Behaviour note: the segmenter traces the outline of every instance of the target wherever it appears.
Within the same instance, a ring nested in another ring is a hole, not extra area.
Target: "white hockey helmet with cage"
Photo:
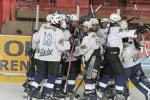
[[[51,21],[53,15],[52,14],[48,14],[46,18],[47,23],[48,22],[52,22]]]
[[[109,22],[109,19],[107,18],[102,18],[100,22],[102,23],[105,22]]]
[[[82,26],[86,26],[90,29],[92,27],[91,23],[92,22],[87,21],[83,22]]]
[[[119,22],[121,20],[121,16],[115,13],[112,13],[109,18],[109,21],[112,23]]]
[[[61,20],[61,18],[60,14],[56,14],[52,16],[54,17],[51,19],[51,23],[54,24],[60,24]]]
[[[90,21],[92,25],[95,24],[99,24],[99,22],[97,18],[92,18],[88,21]]]
[[[71,14],[70,16],[70,20],[73,21],[79,21],[79,16],[78,18],[77,14]]]
[[[128,24],[126,20],[121,20],[123,21],[119,22],[120,27],[125,30],[129,29],[128,28]]]

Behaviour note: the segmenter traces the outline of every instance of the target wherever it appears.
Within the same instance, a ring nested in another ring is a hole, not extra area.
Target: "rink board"
[[[24,81],[25,79],[25,74],[28,69],[29,65],[29,58],[27,56],[27,51],[29,50],[31,42],[29,41],[31,41],[31,37],[29,36],[25,36],[9,35],[0,35],[0,41],[1,39],[0,46],[0,82],[12,82],[16,83],[20,82],[19,83]]]

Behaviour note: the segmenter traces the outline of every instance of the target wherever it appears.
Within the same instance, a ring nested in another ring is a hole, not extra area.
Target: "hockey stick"
[[[35,29],[38,30],[39,20],[39,3],[36,7],[36,22]]]
[[[93,17],[95,17],[95,12],[94,12],[92,4],[90,4],[90,7]]]
[[[127,20],[128,23],[135,19],[135,17],[133,17]]]
[[[69,60],[68,70],[67,73],[66,80],[64,88],[64,92],[66,92],[67,89],[68,79],[71,67],[71,60]],[[75,39],[73,39],[73,45],[71,49],[71,51],[69,55],[69,59],[71,59],[71,57],[72,57],[75,46],[76,42],[75,44]],[[76,0],[77,8],[76,15],[77,13],[78,18],[80,18],[80,4],[79,6],[78,0]],[[74,36],[76,33],[76,28],[74,31]]]
[[[69,61],[68,68],[66,79],[64,89],[65,94],[66,93],[68,81],[68,78],[70,73],[71,65],[71,60],[70,60]],[[72,57],[73,53],[76,43],[75,42],[75,38],[73,38],[73,45],[70,52],[69,56],[69,60]],[[80,18],[80,4],[79,6],[78,0],[76,0],[77,8],[76,15],[77,13],[78,18]],[[74,35],[76,35],[76,30],[75,28],[73,36]]]
[[[69,75],[71,66],[71,61],[72,60],[69,60],[69,62],[67,74],[64,88],[64,89],[65,94],[67,89],[68,79]],[[71,59],[72,55],[73,55],[73,51],[75,47],[75,43],[76,45],[75,40],[74,38],[73,40],[73,45],[71,49],[71,51],[69,55],[69,59],[70,59]],[[77,13],[78,18],[80,18],[80,6],[77,0],[76,0],[77,8],[76,15]],[[76,29],[74,30],[74,34],[75,36]]]
[[[37,31],[38,30],[39,22],[39,4],[37,4],[36,9],[36,17],[35,30]],[[32,42],[33,36],[32,34],[31,41],[31,48],[32,46]],[[33,30],[34,32],[33,27],[33,26],[32,27],[32,31],[34,34]],[[34,24],[33,22],[32,26],[33,24]]]
[[[85,75],[83,75],[83,77],[79,84],[74,92],[74,94],[76,94],[81,85],[85,78]]]
[[[37,31],[38,30],[38,25],[39,25],[39,2],[37,1],[37,5],[36,5],[36,23],[35,23],[35,30]],[[29,58],[30,65],[29,65],[30,67],[35,67],[35,72],[37,71],[37,67],[31,65],[32,62],[33,62],[34,58],[33,59],[31,57]],[[34,33],[31,35],[31,48],[32,48],[33,44],[32,44],[32,41],[33,41],[33,35],[35,33],[33,29],[33,26],[32,26],[32,32]],[[28,99],[31,99],[32,100],[33,99],[33,93],[29,93]],[[34,55],[32,51],[32,55]],[[34,23],[32,25],[34,25]],[[41,88],[42,91],[42,88]],[[34,74],[36,74],[34,73]],[[34,57],[34,56],[33,56]],[[29,83],[30,84],[30,83]]]
[[[39,20],[39,4],[37,4],[36,9],[36,21],[35,30],[38,30],[38,26],[39,22],[38,24]],[[33,33],[31,36],[31,46],[30,44],[31,47],[29,48],[33,48],[32,47]],[[31,64],[32,60],[31,59],[33,58],[29,57],[29,61],[30,65],[29,65],[31,68]],[[34,25],[34,21],[32,24],[32,32],[35,33],[33,29]],[[33,55],[33,54],[32,53],[32,55]],[[35,69],[36,69],[36,68],[35,67]]]
[[[95,10],[95,14],[102,6],[102,4],[100,4]]]
[[[96,13],[102,6],[102,4],[101,4],[96,8],[95,12],[94,11],[94,10],[90,13],[89,14],[82,17],[81,17],[79,22],[81,23],[85,21],[85,20],[89,20],[91,18],[95,16],[92,16],[96,14],[93,14]],[[92,13],[92,12],[93,12],[93,13]]]
[[[150,89],[145,86],[142,82],[138,83],[149,93],[147,93],[148,97],[148,100],[150,99],[150,95],[149,97],[150,93]]]
[[[147,48],[145,44],[145,40],[143,34],[142,36],[143,44],[145,52],[147,57],[149,56]]]
[[[98,86],[98,84],[100,76],[101,68],[102,70],[103,66],[99,66],[101,67],[99,68],[96,80],[96,86]]]
[[[88,67],[85,66],[85,61],[84,56],[82,56],[82,60],[83,66],[85,69],[82,80],[80,82],[76,89],[75,89],[74,94],[75,96],[77,92],[84,80],[86,78]]]
[[[71,57],[72,57],[75,46],[76,42],[75,44],[75,38],[73,38],[73,45],[70,52],[69,57],[69,61],[67,74],[64,88],[64,92],[66,93],[68,81],[69,76],[71,67]],[[75,36],[76,29],[74,30],[74,34]]]
[[[94,12],[92,5],[90,4],[91,11],[94,18],[96,17],[96,13],[102,6],[102,4],[99,5],[95,10]],[[102,68],[99,68],[97,76],[98,76],[96,80],[96,87],[98,83],[98,82],[101,69]],[[99,25],[99,27],[100,27],[100,26]]]
[[[76,2],[77,6],[77,10],[76,13],[78,17],[79,20],[80,16],[80,6],[77,0],[76,0],[77,4]]]
[[[91,12],[94,18],[96,17],[96,14],[95,14],[102,6],[102,4],[99,5],[95,10],[95,12],[91,3],[90,6]]]

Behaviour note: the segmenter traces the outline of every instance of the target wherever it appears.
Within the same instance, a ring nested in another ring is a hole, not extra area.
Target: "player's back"
[[[56,61],[60,59],[60,55],[61,55],[59,51],[56,46],[56,40],[61,37],[63,37],[63,33],[62,30],[59,29],[59,28],[49,25],[45,24],[41,26],[42,30],[43,31],[40,31],[41,36],[40,34],[39,48],[40,52],[39,51],[40,57],[39,59],[41,60],[52,61]]]

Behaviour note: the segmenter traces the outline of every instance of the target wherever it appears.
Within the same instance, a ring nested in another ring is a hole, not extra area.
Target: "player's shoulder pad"
[[[64,33],[66,33],[70,34],[70,31],[66,29],[65,31],[64,29]]]
[[[61,29],[57,28],[56,27],[56,31],[60,33],[64,33],[63,32]]]
[[[96,38],[96,34],[97,33],[93,32],[88,33],[90,34],[92,38]]]
[[[51,30],[55,31],[58,29],[55,27],[53,27],[47,24],[42,24],[43,29],[47,29],[45,30],[49,29],[53,29]]]

